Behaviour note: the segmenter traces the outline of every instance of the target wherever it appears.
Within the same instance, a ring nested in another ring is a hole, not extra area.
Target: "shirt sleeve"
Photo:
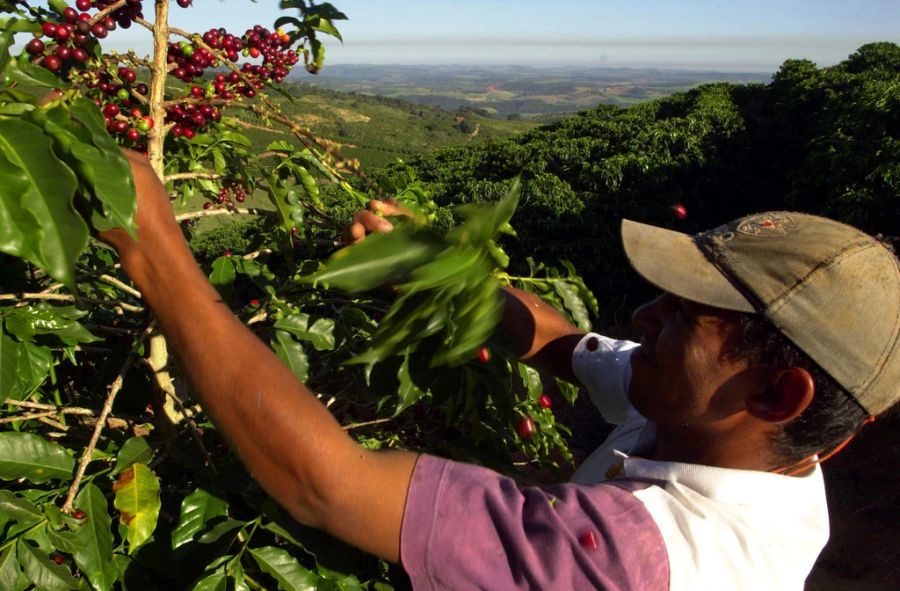
[[[629,488],[647,488],[647,483],[603,483],[588,487],[569,484],[519,489],[513,480],[487,469],[424,455],[419,458],[410,484],[401,535],[401,559],[415,589],[599,589],[614,590],[668,588],[669,569],[665,546],[654,520]]]
[[[631,406],[627,397],[631,374],[630,355],[639,344],[625,340],[616,340],[594,333],[589,333],[579,342],[573,353],[573,370],[576,376],[585,386],[592,401],[600,411],[606,421],[613,424],[619,424],[624,421]]]

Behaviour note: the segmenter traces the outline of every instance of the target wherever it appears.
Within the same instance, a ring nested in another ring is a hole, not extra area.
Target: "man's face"
[[[641,414],[659,425],[685,426],[721,420],[743,408],[746,388],[752,378],[747,361],[729,354],[739,334],[739,314],[692,302],[668,293],[663,294],[633,312],[632,323],[645,333],[640,346],[631,357],[632,377],[629,392],[630,402]]]

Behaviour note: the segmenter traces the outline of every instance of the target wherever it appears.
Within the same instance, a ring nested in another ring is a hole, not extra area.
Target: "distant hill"
[[[295,116],[315,133],[343,144],[342,155],[360,159],[365,169],[370,170],[440,148],[478,144],[486,140],[507,138],[535,127],[537,122],[498,119],[472,109],[452,112],[438,107],[428,106],[385,97],[342,93],[328,90],[304,83],[287,84],[286,91],[291,99],[281,98],[282,109]],[[250,130],[249,135],[261,150],[268,142],[285,137],[272,132]]]
[[[307,81],[311,84],[334,90],[391,97],[453,110],[461,108],[477,108],[499,117],[539,118],[549,113],[573,113],[604,104],[626,106],[688,90],[700,84],[715,82],[747,83],[769,81],[772,73],[735,73],[676,70],[588,67],[469,66],[447,65],[330,65],[317,76]]]

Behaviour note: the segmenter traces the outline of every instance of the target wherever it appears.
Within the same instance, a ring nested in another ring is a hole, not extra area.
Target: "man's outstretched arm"
[[[206,412],[230,441],[256,480],[300,523],[318,527],[355,546],[397,563],[399,559],[401,526],[407,491],[417,456],[409,452],[371,452],[358,445],[345,432],[328,411],[280,361],[268,347],[243,325],[223,302],[195,262],[174,218],[166,192],[144,157],[130,153],[138,194],[138,242],[119,229],[103,233],[100,237],[118,249],[124,268],[148,302]]]

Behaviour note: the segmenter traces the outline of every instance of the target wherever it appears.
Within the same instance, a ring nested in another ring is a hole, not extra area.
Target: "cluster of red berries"
[[[142,4],[142,0],[126,0],[125,5],[111,13],[108,17],[111,20],[104,19],[104,24],[108,30],[112,30],[116,27],[109,27],[110,21],[116,23],[124,29],[129,28],[134,20],[139,18],[143,18]],[[76,0],[76,7],[81,11],[86,12],[93,8],[102,11],[115,2],[115,0]]]
[[[173,138],[183,137],[189,140],[194,138],[199,130],[211,122],[220,122],[221,114],[219,110],[208,104],[185,103],[173,105],[167,109],[166,121],[174,124],[171,128],[170,132]],[[195,86],[201,94],[204,91],[200,88]],[[200,94],[200,98],[204,95]]]
[[[256,65],[245,63],[242,68],[243,72],[265,81],[270,79],[275,83],[280,84],[299,60],[297,53],[289,48],[292,42],[290,35],[279,31],[271,32],[258,24],[244,34],[245,47],[245,55],[254,58],[263,57],[262,65]]]
[[[107,129],[111,134],[119,136],[134,144],[138,143],[147,132],[154,127],[154,120],[146,114],[141,103],[132,100],[131,92],[146,96],[149,87],[144,83],[134,84],[137,77],[136,73],[132,68],[121,66],[115,74],[108,72],[84,74],[87,88],[97,89],[101,95],[93,100],[101,109],[105,119]]]
[[[203,206],[205,209],[209,209],[217,204],[225,206],[228,210],[233,210],[236,208],[235,201],[242,204],[246,199],[249,188],[245,186],[238,181],[233,179],[224,182],[218,194],[214,200],[205,202]]]

